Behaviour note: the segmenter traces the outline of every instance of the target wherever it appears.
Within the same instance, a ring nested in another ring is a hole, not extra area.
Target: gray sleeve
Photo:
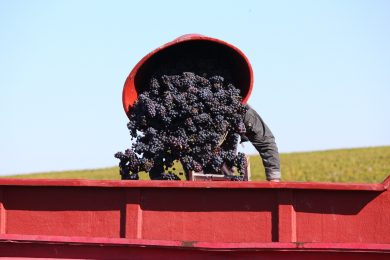
[[[253,145],[259,153],[263,163],[267,180],[279,179],[281,178],[280,163],[279,154],[275,139],[271,131],[254,109],[248,106],[248,110],[244,118],[244,121],[247,131],[245,135],[248,139]]]

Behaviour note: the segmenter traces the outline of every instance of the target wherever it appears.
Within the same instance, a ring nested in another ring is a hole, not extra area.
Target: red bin
[[[142,92],[147,85],[147,81],[155,70],[159,65],[171,62],[176,60],[184,55],[189,56],[194,59],[199,58],[199,53],[213,57],[221,58],[228,62],[232,72],[232,78],[235,86],[241,90],[241,94],[243,98],[242,102],[245,104],[249,98],[253,87],[253,73],[251,65],[248,59],[242,51],[233,45],[221,40],[198,34],[187,34],[165,44],[149,53],[139,61],[130,73],[125,82],[122,96],[124,109],[126,113],[131,109],[138,97],[138,94]]]

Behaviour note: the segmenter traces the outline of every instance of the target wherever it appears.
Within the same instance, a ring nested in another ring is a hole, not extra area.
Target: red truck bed
[[[96,259],[117,259],[159,257],[174,258],[224,258],[237,255],[241,258],[270,257],[274,259],[293,258],[304,259],[338,257],[345,259],[390,259],[390,177],[382,183],[372,184],[310,183],[286,182],[277,183],[263,182],[220,182],[200,181],[196,182],[164,181],[112,181],[33,179],[0,179],[0,257],[58,258],[67,259],[91,258]]]

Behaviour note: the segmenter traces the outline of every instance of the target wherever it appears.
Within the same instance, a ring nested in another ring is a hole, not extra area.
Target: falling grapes
[[[241,103],[240,91],[232,83],[228,74],[221,72],[221,74],[207,72],[201,73],[198,68],[195,73],[174,71],[168,74],[166,68],[151,77],[148,88],[139,95],[138,99],[128,114],[130,121],[127,126],[134,141],[132,148],[125,151],[116,153],[115,157],[120,160],[119,166],[122,179],[137,180],[139,171],[147,171],[152,180],[181,180],[172,172],[165,173],[164,169],[171,168],[176,160],[180,161],[185,171],[193,171],[206,173],[221,174],[221,168],[224,164],[230,168],[236,167],[240,176],[231,176],[231,180],[242,180],[246,170],[246,159],[244,153],[236,153],[238,137],[246,131],[243,118],[247,108]]]

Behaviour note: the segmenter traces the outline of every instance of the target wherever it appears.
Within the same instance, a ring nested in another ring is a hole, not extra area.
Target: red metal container
[[[224,41],[218,39],[196,34],[186,34],[156,49],[148,54],[138,62],[129,75],[124,85],[122,99],[124,109],[126,113],[130,110],[137,98],[139,93],[143,91],[148,82],[145,82],[158,65],[167,63],[176,60],[184,55],[196,60],[200,54],[207,54],[208,57],[217,57],[224,60],[232,66],[233,78],[236,87],[240,89],[243,97],[243,103],[246,103],[250,96],[253,85],[253,73],[251,65],[248,59],[240,49]]]
[[[332,257],[347,259],[389,259],[390,255],[390,178],[379,184],[303,183],[237,182],[132,181],[0,179],[0,257],[8,257],[121,259],[154,257],[159,258],[224,258],[234,256],[247,259],[257,257],[280,259],[328,259]]]

